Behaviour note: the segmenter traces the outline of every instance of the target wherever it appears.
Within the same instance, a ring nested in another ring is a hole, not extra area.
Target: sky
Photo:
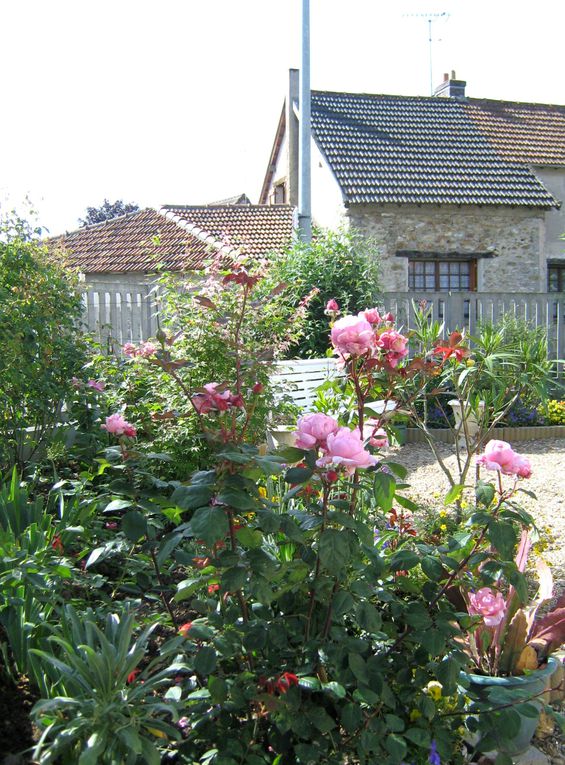
[[[205,204],[244,192],[257,203],[287,86],[289,68],[300,66],[301,0],[13,0],[0,0],[0,212],[14,207],[27,216],[24,199],[28,198],[37,214],[36,221],[53,235],[76,228],[87,207],[118,199],[144,206]],[[458,79],[466,80],[468,97],[565,104],[565,4],[560,0],[537,0],[522,7],[514,0],[311,0],[311,83],[313,89],[430,96],[430,17],[432,34],[432,83],[439,86],[445,72],[455,71]]]

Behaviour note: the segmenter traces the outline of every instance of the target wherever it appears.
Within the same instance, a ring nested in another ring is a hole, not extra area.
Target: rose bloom
[[[362,317],[371,324],[379,324],[382,320],[380,314],[377,308],[373,308],[371,309],[367,309],[361,312],[358,316]]]
[[[124,419],[126,418],[119,414],[113,414],[106,418],[105,424],[101,425],[101,428],[114,435],[119,436],[124,435],[130,437],[136,437],[136,428]]]
[[[149,358],[154,355],[157,351],[157,347],[153,343],[149,342],[143,342],[136,352],[136,356],[143,358]]]
[[[314,413],[300,417],[297,423],[297,431],[294,432],[295,440],[295,445],[299,448],[309,450],[318,447],[326,448],[327,437],[331,434],[337,432],[339,425],[335,419],[327,415],[320,413]]]
[[[328,313],[333,312],[337,312],[340,310],[337,302],[335,299],[331,299],[327,302],[325,310]]]
[[[376,344],[386,356],[386,360],[393,368],[397,366],[399,361],[409,354],[407,347],[408,339],[395,330],[389,329],[378,336]]]
[[[319,467],[323,467],[327,465],[342,466],[348,474],[352,474],[357,468],[366,468],[376,464],[377,460],[374,456],[364,449],[364,445],[360,433],[358,429],[352,430],[346,427],[341,427],[334,433],[328,435],[327,442],[326,452],[316,463]]]
[[[386,432],[383,428],[379,428],[370,436],[369,441],[370,445],[376,448],[385,448],[389,446],[388,436]]]
[[[219,383],[209,383],[203,386],[205,393],[198,393],[192,398],[192,402],[196,410],[201,414],[205,414],[214,411],[226,411],[230,406],[232,395],[229,390],[222,392],[217,391]]]
[[[343,355],[360,356],[375,347],[375,336],[371,325],[364,317],[350,315],[336,321],[331,331],[331,341],[335,349]]]
[[[521,477],[527,478],[531,477],[531,466],[528,459],[514,452],[510,445],[506,442],[498,440],[491,440],[486,444],[484,454],[477,458],[477,464],[482,466],[490,470],[496,470],[508,475],[515,475]]]
[[[495,627],[499,625],[505,615],[506,604],[502,595],[499,591],[495,593],[490,587],[485,587],[480,589],[475,593],[469,593],[469,613],[472,615],[478,615],[482,616],[486,626],[491,627]]]
[[[123,354],[127,356],[132,357],[136,355],[137,348],[136,347],[133,343],[127,343],[123,345],[122,350]]]

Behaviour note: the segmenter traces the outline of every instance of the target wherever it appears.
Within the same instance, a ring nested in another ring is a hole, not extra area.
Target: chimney
[[[444,74],[443,82],[436,88],[433,95],[437,97],[465,98],[465,93],[466,81],[456,79],[455,71],[451,70],[451,76],[447,73]]]

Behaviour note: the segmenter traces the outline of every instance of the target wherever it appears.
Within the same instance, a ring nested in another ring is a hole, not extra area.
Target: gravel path
[[[549,439],[512,444],[515,450],[530,460],[532,467],[532,478],[520,480],[520,485],[536,494],[537,501],[521,492],[519,502],[534,518],[542,533],[542,540],[545,546],[543,556],[551,566],[554,575],[556,594],[565,591],[565,440],[553,440]],[[391,458],[408,468],[407,482],[412,486],[407,495],[428,505],[437,503],[438,511],[442,506],[443,498],[449,487],[447,480],[427,444],[408,444],[402,447],[390,449],[389,454]],[[452,471],[456,465],[456,458],[451,445],[441,444],[438,449]],[[512,482],[510,477],[504,477],[504,481]],[[470,479],[475,474],[472,469]]]

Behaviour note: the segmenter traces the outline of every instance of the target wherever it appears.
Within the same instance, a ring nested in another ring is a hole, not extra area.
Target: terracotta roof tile
[[[226,205],[199,207],[179,207],[166,205],[160,210],[147,209],[77,230],[49,240],[49,247],[65,249],[70,265],[85,273],[153,272],[158,264],[167,270],[193,270],[201,268],[212,254],[221,250],[227,254],[237,252],[257,257],[264,256],[273,251],[281,251],[289,245],[293,234],[294,211],[290,206]]]

